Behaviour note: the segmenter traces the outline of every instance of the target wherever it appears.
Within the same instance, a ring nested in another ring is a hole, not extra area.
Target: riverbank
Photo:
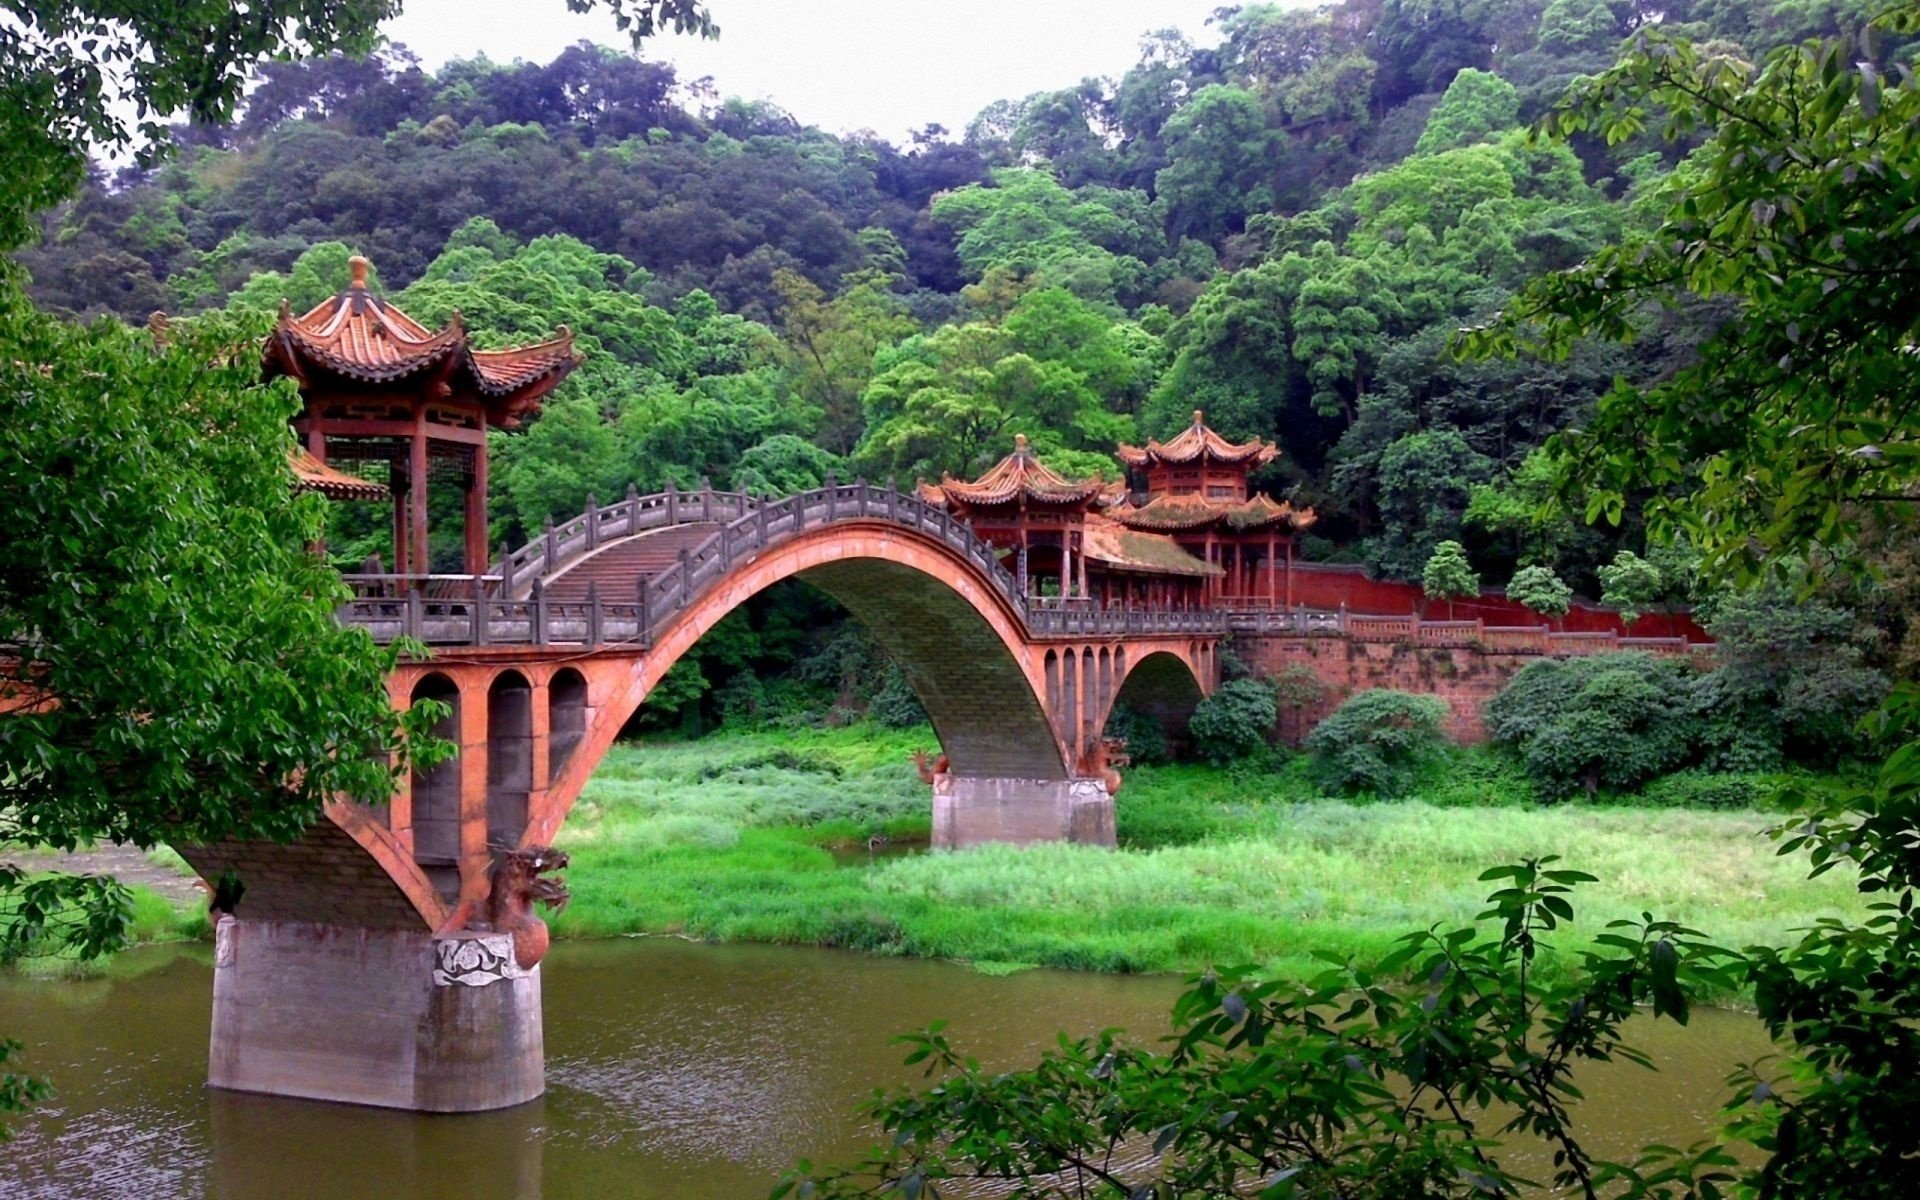
[[[1134,768],[1117,803],[1120,852],[1056,845],[937,854],[899,853],[927,836],[929,796],[906,757],[932,735],[859,726],[843,730],[722,734],[695,742],[621,745],[600,768],[562,834],[574,902],[552,924],[561,938],[671,933],[704,939],[847,947],[876,953],[957,959],[993,973],[1037,965],[1104,971],[1177,971],[1247,961],[1296,978],[1315,970],[1314,951],[1374,958],[1410,929],[1473,920],[1491,886],[1476,878],[1485,867],[1551,852],[1601,879],[1575,897],[1579,919],[1561,949],[1645,910],[1699,928],[1726,945],[1780,941],[1824,915],[1862,916],[1865,901],[1839,873],[1808,881],[1803,859],[1778,857],[1763,831],[1778,818],[1756,808],[1655,808],[1643,803],[1533,805],[1487,753],[1468,753],[1418,799],[1366,804],[1316,795],[1302,772],[1175,766]]]
[[[672,934],[703,940],[839,947],[880,954],[960,960],[990,974],[1036,965],[1109,972],[1183,972],[1215,963],[1254,963],[1295,978],[1316,971],[1315,951],[1374,958],[1410,929],[1472,921],[1490,887],[1476,878],[1488,866],[1551,853],[1600,878],[1575,896],[1579,920],[1559,944],[1565,952],[1613,921],[1650,912],[1703,930],[1722,944],[1777,943],[1823,916],[1863,917],[1866,903],[1840,871],[1809,881],[1801,857],[1779,857],[1763,831],[1778,818],[1756,807],[1655,807],[1653,798],[1739,794],[1728,779],[1693,780],[1611,803],[1538,805],[1489,752],[1463,752],[1414,799],[1361,803],[1319,795],[1297,763],[1274,770],[1183,765],[1132,768],[1116,805],[1120,851],[1056,845],[925,854],[931,800],[908,755],[934,744],[931,733],[859,725],[843,729],[722,733],[695,741],[621,744],[605,760],[562,831],[573,903],[549,921],[560,939]],[[206,936],[204,904],[189,885],[167,889],[168,851],[136,863],[134,936],[139,943]],[[28,969],[89,972],[89,965],[44,960]],[[111,870],[114,864],[79,861],[61,869]]]

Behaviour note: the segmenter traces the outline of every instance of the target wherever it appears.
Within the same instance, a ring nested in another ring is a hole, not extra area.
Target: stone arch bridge
[[[519,966],[510,936],[488,926],[490,886],[503,850],[550,845],[599,761],[663,675],[708,629],[757,591],[797,577],[837,598],[895,658],[929,714],[945,758],[932,780],[936,846],[1065,839],[1112,846],[1114,785],[1102,732],[1115,703],[1126,702],[1178,727],[1216,683],[1225,613],[1108,609],[1023,596],[991,547],[945,510],[885,487],[835,484],[777,501],[709,491],[636,496],[588,511],[498,560],[484,576],[349,576],[357,596],[340,615],[384,642],[408,636],[430,647],[388,681],[398,709],[432,698],[450,706],[440,732],[459,747],[454,759],[411,778],[385,807],[337,802],[305,837],[293,843],[233,842],[179,848],[204,877],[239,876],[244,898],[218,928],[210,1079],[217,1086],[422,1110],[471,1111],[521,1102],[543,1090],[538,965]]]

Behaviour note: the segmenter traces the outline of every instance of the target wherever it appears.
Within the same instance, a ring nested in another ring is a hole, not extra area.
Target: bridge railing
[[[488,573],[500,579],[502,596],[525,596],[533,581],[554,575],[615,539],[682,524],[733,521],[762,502],[745,493],[717,491],[708,486],[696,491],[682,492],[670,485],[665,492],[642,496],[631,486],[625,499],[603,506],[590,497],[583,513],[555,526],[550,520],[539,534],[517,549],[503,551]]]
[[[1256,635],[1295,636],[1323,635],[1342,636],[1358,641],[1407,643],[1439,647],[1474,647],[1495,652],[1567,656],[1634,650],[1665,655],[1685,655],[1711,651],[1710,643],[1694,643],[1679,637],[1631,637],[1611,631],[1585,632],[1559,632],[1546,625],[1508,626],[1487,625],[1483,620],[1429,620],[1417,614],[1396,615],[1354,614],[1344,610],[1320,610],[1299,608],[1233,608],[1227,614],[1231,632]]]
[[[584,513],[504,556],[486,575],[415,577],[356,575],[346,577],[355,594],[340,616],[384,642],[403,636],[434,644],[650,644],[654,633],[721,581],[744,557],[817,528],[851,521],[885,522],[938,540],[980,573],[1036,637],[1166,633],[1223,634],[1228,626],[1225,612],[1099,609],[1087,601],[1050,601],[1024,597],[993,546],[945,509],[883,485],[828,483],[826,487],[776,500],[712,491],[637,496],[609,506],[590,505]],[[721,521],[725,524],[699,546],[682,549],[677,564],[639,584],[633,596],[609,597],[590,584],[583,599],[549,599],[543,580],[618,538],[669,526]]]

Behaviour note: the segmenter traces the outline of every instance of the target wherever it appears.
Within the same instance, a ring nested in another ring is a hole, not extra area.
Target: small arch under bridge
[[[775,500],[708,491],[639,496],[589,510],[496,561],[485,575],[415,579],[361,574],[340,617],[382,641],[413,637],[430,651],[401,665],[388,682],[396,709],[434,698],[450,708],[439,732],[458,746],[456,757],[411,779],[384,807],[337,802],[302,840],[289,844],[229,842],[180,849],[206,878],[234,872],[247,887],[237,913],[219,924],[211,1079],[220,1086],[423,1110],[466,1111],[518,1103],[542,1090],[537,969],[500,972],[501,987],[448,983],[447,954],[484,958],[490,881],[503,848],[549,846],[616,736],[671,666],[725,615],[771,584],[797,577],[836,598],[894,657],[928,713],[946,760],[931,779],[935,845],[1070,840],[1112,846],[1114,773],[1102,734],[1116,701],[1150,712],[1176,730],[1217,683],[1224,612],[1117,609],[1023,596],[993,548],[945,511],[893,490],[855,482]],[[280,1035],[295,1026],[307,1033],[296,1046]]]

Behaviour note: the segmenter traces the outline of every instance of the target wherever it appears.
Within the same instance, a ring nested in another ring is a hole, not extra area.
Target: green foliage
[[[1116,704],[1109,716],[1104,732],[1105,737],[1123,739],[1129,761],[1135,765],[1153,765],[1168,762],[1172,756],[1172,749],[1164,727],[1158,719],[1150,713],[1132,708],[1124,704]]]
[[[1535,565],[1522,568],[1513,575],[1506,588],[1508,597],[1535,613],[1552,618],[1562,617],[1570,610],[1573,596],[1572,590],[1549,566]]]
[[[1466,67],[1456,75],[1430,116],[1416,148],[1419,153],[1430,154],[1474,144],[1518,126],[1519,94],[1513,84],[1492,73]]]
[[[1545,659],[1526,665],[1482,711],[1491,741],[1518,753],[1542,794],[1558,798],[1581,790],[1590,796],[1601,789],[1628,791],[1687,763],[1696,753],[1705,734],[1698,698],[1699,678],[1689,663],[1632,652],[1557,660]]]
[[[1480,578],[1467,559],[1464,549],[1458,541],[1442,541],[1425,563],[1421,576],[1423,593],[1428,599],[1448,601],[1451,612],[1451,600],[1478,596],[1480,589]]]
[[[1275,725],[1277,714],[1275,691],[1267,682],[1254,679],[1236,679],[1224,683],[1197,705],[1189,722],[1188,731],[1194,751],[1214,763],[1221,764],[1248,757],[1263,749]]]
[[[1553,1149],[1555,1188],[1592,1197],[1615,1183],[1619,1194],[1721,1194],[1738,1162],[1719,1148],[1649,1149],[1629,1164],[1598,1161],[1576,1136],[1579,1066],[1622,1058],[1652,1068],[1622,1036],[1639,1003],[1683,1024],[1697,995],[1729,978],[1728,955],[1685,926],[1650,918],[1614,923],[1601,948],[1582,954],[1577,981],[1545,983],[1536,969],[1542,937],[1575,919],[1569,894],[1595,876],[1555,867],[1550,857],[1487,870],[1479,878],[1500,884],[1478,917],[1494,926],[1492,937],[1471,925],[1409,933],[1374,969],[1328,954],[1315,978],[1303,985],[1276,982],[1244,969],[1216,970],[1192,980],[1174,1007],[1168,1050],[1146,1050],[1113,1031],[1060,1042],[1029,1070],[990,1072],[955,1048],[940,1023],[904,1037],[907,1065],[925,1064],[934,1086],[876,1094],[865,1114],[888,1138],[854,1167],[815,1174],[805,1163],[774,1189],[774,1197],[936,1193],[950,1182],[993,1180],[1028,1196],[1069,1196],[1088,1178],[1111,1195],[1423,1196],[1451,1197],[1510,1194],[1531,1183],[1501,1166],[1502,1136],[1542,1140]],[[1151,1143],[1153,1153],[1116,1160],[1115,1146]]]
[[[1600,567],[1597,572],[1602,588],[1601,602],[1618,608],[1623,622],[1630,627],[1647,608],[1659,602],[1666,591],[1667,581],[1657,565],[1627,550],[1621,550],[1611,563]]]
[[[1782,760],[1828,766],[1864,747],[1858,724],[1887,694],[1888,682],[1880,672],[1864,664],[1854,615],[1827,604],[1803,599],[1780,587],[1734,593],[1715,602],[1705,624],[1715,640],[1715,668],[1703,681],[1700,703],[1718,732],[1714,765],[1727,769],[1775,769]]]
[[[1304,746],[1310,754],[1313,774],[1321,786],[1337,794],[1364,794],[1379,797],[1401,796],[1410,791],[1421,772],[1438,758],[1444,747],[1443,727],[1449,710],[1440,698],[1383,689],[1369,689],[1350,697],[1308,735]]]

